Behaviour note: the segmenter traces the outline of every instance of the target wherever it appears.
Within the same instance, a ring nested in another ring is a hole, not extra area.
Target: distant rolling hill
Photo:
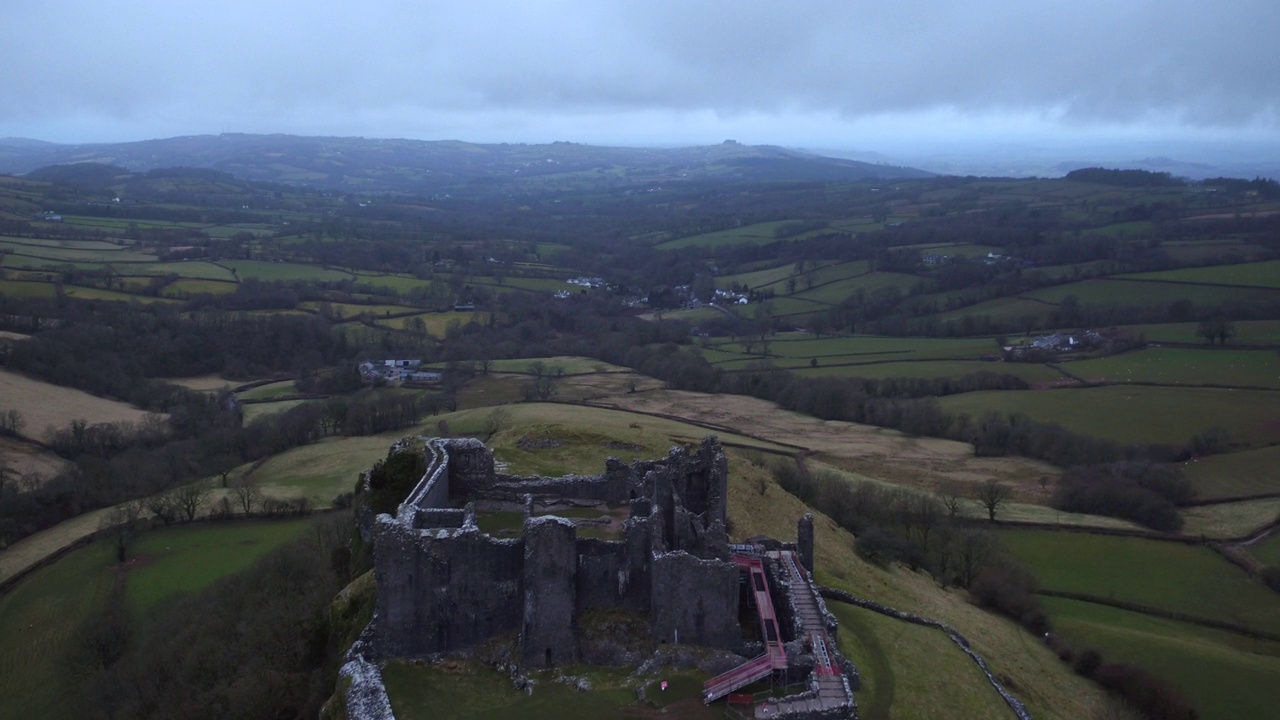
[[[432,192],[477,191],[595,187],[630,187],[663,182],[734,181],[848,181],[928,177],[932,174],[917,169],[835,158],[773,146],[750,146],[728,141],[720,145],[679,148],[640,148],[602,147],[561,142],[540,145],[273,135],[224,134],[170,138],[127,143],[68,145],[9,138],[0,139],[0,173],[19,175],[52,165],[92,162],[143,172],[159,168],[182,167],[213,169],[248,180],[301,185],[350,192]]]

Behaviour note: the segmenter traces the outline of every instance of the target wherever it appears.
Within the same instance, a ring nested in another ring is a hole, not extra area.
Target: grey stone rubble
[[[1032,716],[1021,701],[1011,694],[993,674],[982,657],[972,650],[967,639],[948,625],[940,622],[887,607],[871,601],[863,599],[841,590],[825,587],[819,587],[820,593],[827,598],[850,604],[910,623],[936,628],[943,631],[953,642],[975,662],[993,687],[998,692],[1014,713],[1021,720],[1032,720]]]
[[[348,718],[364,720],[395,720],[379,667],[364,656],[371,638],[370,628],[366,628],[344,656],[344,663],[339,672],[339,677],[350,681],[345,696],[345,704]]]

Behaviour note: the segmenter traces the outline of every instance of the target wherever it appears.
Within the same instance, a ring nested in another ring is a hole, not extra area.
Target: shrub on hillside
[[[1178,468],[1168,465],[1148,463],[1111,463],[1101,465],[1072,467],[1060,480],[1051,502],[1052,506],[1062,511],[1105,515],[1132,520],[1159,531],[1174,532],[1182,528],[1183,522],[1176,505],[1185,505],[1195,498],[1192,486]]]
[[[1095,678],[1102,686],[1118,694],[1125,702],[1151,720],[1197,720],[1199,714],[1177,691],[1172,685],[1139,667],[1115,663],[1110,663],[1098,668]]]
[[[1269,565],[1262,568],[1259,574],[1260,577],[1267,586],[1274,591],[1280,593],[1280,565]]]

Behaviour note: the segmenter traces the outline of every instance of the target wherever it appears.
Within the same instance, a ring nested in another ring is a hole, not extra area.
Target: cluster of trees
[[[351,556],[351,515],[342,512],[319,520],[314,531],[266,556],[247,571],[230,576],[197,593],[178,596],[137,617],[118,586],[102,609],[74,630],[64,661],[64,685],[73,696],[77,718],[137,718],[316,717],[334,688],[341,649],[351,638],[352,618],[329,612],[333,598],[364,566]]]
[[[1051,501],[1052,506],[1062,511],[1112,516],[1131,520],[1163,532],[1175,532],[1181,529],[1183,522],[1177,508],[1191,503],[1195,496],[1192,484],[1175,465],[1144,462],[1124,462],[1072,467],[1061,477]]]
[[[1092,648],[1076,651],[1060,636],[1051,633],[1046,635],[1046,641],[1061,661],[1070,665],[1077,674],[1094,681],[1112,693],[1129,709],[1151,720],[1198,720],[1199,714],[1174,686],[1141,667],[1122,663],[1108,663],[1098,650]]]
[[[855,550],[864,558],[880,564],[900,562],[915,570],[924,569],[942,582],[968,588],[980,604],[1015,619],[1039,634],[1048,629],[1048,620],[1035,593],[1037,586],[1034,576],[1010,557],[997,537],[961,520],[961,508],[970,499],[984,504],[992,519],[1009,494],[1005,487],[993,481],[969,490],[952,484],[932,494],[869,483],[854,483],[832,472],[807,473],[792,460],[777,459],[770,466],[771,473],[780,486],[857,536]]]

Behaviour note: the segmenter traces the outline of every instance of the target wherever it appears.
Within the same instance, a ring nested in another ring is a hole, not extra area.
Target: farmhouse
[[[477,439],[418,439],[398,442],[392,452],[423,452],[427,470],[394,514],[373,515],[365,499],[357,505],[361,535],[374,546],[377,599],[375,616],[342,671],[359,686],[348,697],[366,697],[376,672],[375,659],[430,658],[470,651],[495,637],[517,636],[521,669],[535,670],[601,660],[588,654],[589,640],[578,629],[581,614],[593,610],[615,610],[646,618],[650,645],[692,645],[722,651],[728,670],[707,682],[702,697],[708,704],[746,685],[775,675],[806,683],[802,692],[756,704],[753,711],[758,717],[827,718],[855,716],[856,670],[835,651],[836,623],[813,584],[813,520],[807,515],[799,523],[795,544],[760,538],[748,544],[729,545],[726,530],[727,461],[717,439],[708,438],[695,448],[674,447],[665,459],[627,463],[611,458],[600,476],[518,477],[496,472],[493,454]],[[535,506],[568,500],[625,506],[628,515],[617,541],[579,535],[578,522],[555,514],[536,515]],[[494,537],[477,526],[477,504],[497,502],[523,507],[523,526],[519,538]],[[753,609],[758,638],[747,639],[739,618]],[[350,718],[364,717],[348,700]]]

